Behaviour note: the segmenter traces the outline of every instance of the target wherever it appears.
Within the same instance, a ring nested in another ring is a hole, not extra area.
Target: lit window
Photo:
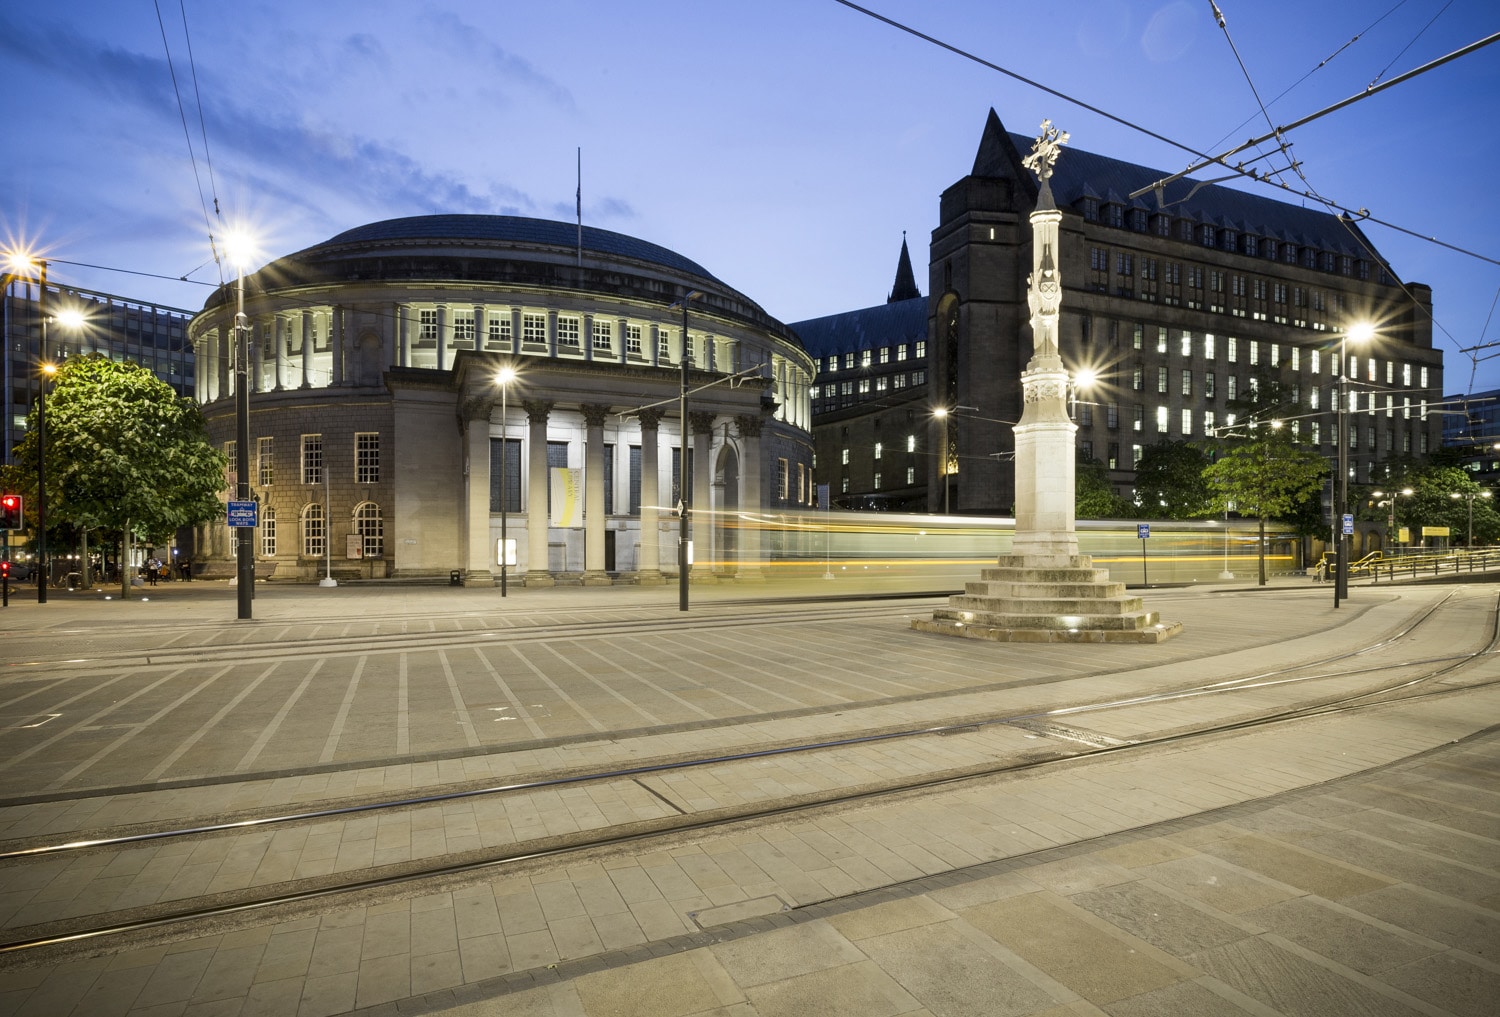
[[[613,330],[611,322],[594,318],[592,330],[592,348],[596,351],[611,351],[613,347]]]
[[[626,351],[628,355],[642,356],[642,328],[637,325],[626,325]]]
[[[883,457],[883,443],[877,442],[874,447],[874,459],[879,460]]]
[[[383,558],[383,518],[379,507],[376,503],[367,502],[358,506],[355,511],[355,530],[360,539],[363,557],[369,559]]]
[[[274,437],[259,437],[257,441],[258,482],[260,487],[269,487],[273,485],[274,474],[273,463],[273,455]]]
[[[323,446],[321,434],[302,435],[302,484],[321,484],[323,480]]]
[[[356,483],[364,485],[380,483],[380,437],[378,433],[357,433],[355,437],[356,445]]]
[[[264,506],[260,512],[261,556],[267,558],[276,557],[276,518],[275,509],[270,506]]]
[[[304,507],[302,515],[302,556],[309,558],[323,558],[326,547],[326,531],[323,507],[320,502],[313,502]]]
[[[524,344],[533,345],[545,345],[546,339],[546,319],[544,315],[532,314],[524,314],[522,318],[522,339]]]
[[[580,331],[581,319],[570,316],[559,316],[557,320],[557,340],[559,348],[580,349]]]
[[[906,450],[909,454],[915,452],[916,448],[916,440],[914,434],[908,434],[906,441]]]
[[[850,461],[850,451],[847,447],[841,449],[841,464],[847,466]]]

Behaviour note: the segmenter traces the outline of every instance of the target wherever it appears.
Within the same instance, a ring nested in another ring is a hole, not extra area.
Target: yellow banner
[[[582,526],[582,470],[569,468],[553,468],[550,472],[551,505],[550,516],[550,524],[555,527],[565,528]]]

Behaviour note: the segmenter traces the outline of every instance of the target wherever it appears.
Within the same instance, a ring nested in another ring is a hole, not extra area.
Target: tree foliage
[[[1142,515],[1152,518],[1183,519],[1200,518],[1215,513],[1213,493],[1204,478],[1204,471],[1210,464],[1209,456],[1199,447],[1188,442],[1163,440],[1145,448],[1136,466],[1135,488]]]
[[[218,496],[224,485],[225,455],[209,445],[202,415],[191,399],[181,397],[144,367],[95,355],[65,359],[57,372],[46,400],[46,473],[50,521],[82,528],[101,528],[158,537],[212,518],[223,510]],[[5,481],[35,496],[38,431],[35,405],[28,420],[28,427]]]
[[[1486,489],[1475,481],[1469,471],[1456,466],[1407,459],[1391,463],[1386,483],[1367,492],[1364,501],[1369,518],[1389,520],[1391,513],[1387,501],[1396,500],[1396,525],[1411,528],[1413,544],[1421,544],[1422,527],[1449,527],[1451,544],[1464,544],[1468,541],[1471,494],[1474,543],[1479,545],[1500,539],[1500,516],[1493,498],[1483,497]],[[1393,494],[1411,489],[1412,495]],[[1395,533],[1388,538],[1394,544]]]
[[[1329,467],[1321,454],[1300,445],[1283,429],[1262,426],[1253,429],[1251,439],[1235,443],[1204,471],[1204,477],[1213,494],[1214,512],[1227,511],[1231,506],[1243,515],[1258,517],[1261,529],[1259,571],[1261,584],[1266,583],[1264,531],[1266,519],[1298,515],[1308,502],[1316,502]]]
[[[1075,517],[1082,519],[1127,518],[1134,514],[1133,507],[1129,502],[1114,493],[1105,465],[1098,460],[1078,453],[1075,466]]]

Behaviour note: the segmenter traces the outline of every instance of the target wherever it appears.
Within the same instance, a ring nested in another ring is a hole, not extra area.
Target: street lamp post
[[[39,605],[47,603],[48,581],[50,571],[47,559],[46,418],[46,392],[48,380],[54,369],[47,359],[48,323],[46,308],[47,276],[48,264],[44,259],[33,260],[27,253],[13,252],[7,256],[12,272],[18,272],[35,267],[38,272],[38,290],[37,311],[39,322],[39,349],[38,354],[39,382],[37,405],[38,413],[37,432],[38,440],[37,479],[37,548],[36,575]]]
[[[686,612],[689,608],[689,518],[691,509],[688,484],[689,477],[688,456],[689,429],[688,416],[688,356],[690,347],[688,333],[688,305],[690,301],[702,298],[702,292],[690,289],[680,299],[669,306],[668,310],[682,307],[682,332],[680,354],[680,382],[679,405],[680,428],[679,497],[679,536],[678,559],[679,581],[679,611]]]
[[[236,499],[243,502],[251,499],[249,441],[249,347],[247,321],[244,310],[244,258],[237,256],[236,316],[234,320],[236,443]],[[244,620],[251,619],[254,576],[253,545],[255,528],[242,526],[237,528],[237,618]],[[325,544],[328,522],[325,517]]]
[[[1451,492],[1449,497],[1455,500],[1462,498],[1466,499],[1468,504],[1468,522],[1466,550],[1472,551],[1473,545],[1473,507],[1475,498],[1480,497],[1488,499],[1493,496],[1489,490],[1474,492]]]
[[[1413,488],[1405,488],[1399,491],[1385,492],[1377,490],[1371,493],[1378,499],[1382,498],[1386,500],[1377,501],[1376,507],[1388,507],[1388,525],[1386,535],[1387,541],[1394,542],[1396,537],[1397,513],[1397,498],[1401,496],[1410,497],[1414,492]]]
[[[500,587],[502,599],[507,596],[508,578],[508,494],[507,483],[508,461],[508,389],[510,384],[516,377],[516,370],[508,365],[497,371],[496,382],[500,386],[502,395],[501,458],[500,496],[501,508],[501,534],[500,557],[501,580]]]
[[[1336,524],[1338,533],[1335,567],[1334,607],[1339,608],[1341,600],[1347,599],[1349,539],[1344,531],[1343,518],[1348,512],[1348,443],[1345,421],[1347,408],[1348,374],[1347,343],[1351,339],[1357,342],[1365,342],[1372,338],[1374,331],[1372,324],[1361,322],[1348,326],[1340,338],[1339,381],[1337,412],[1338,485],[1337,492]]]

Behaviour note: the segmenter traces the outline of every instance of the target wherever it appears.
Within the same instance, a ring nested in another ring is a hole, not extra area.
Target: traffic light
[[[24,528],[23,519],[23,500],[21,495],[7,493],[0,496],[0,530],[18,530]]]
[[[8,580],[10,578],[11,570],[11,564],[9,560],[0,561],[0,579]]]

